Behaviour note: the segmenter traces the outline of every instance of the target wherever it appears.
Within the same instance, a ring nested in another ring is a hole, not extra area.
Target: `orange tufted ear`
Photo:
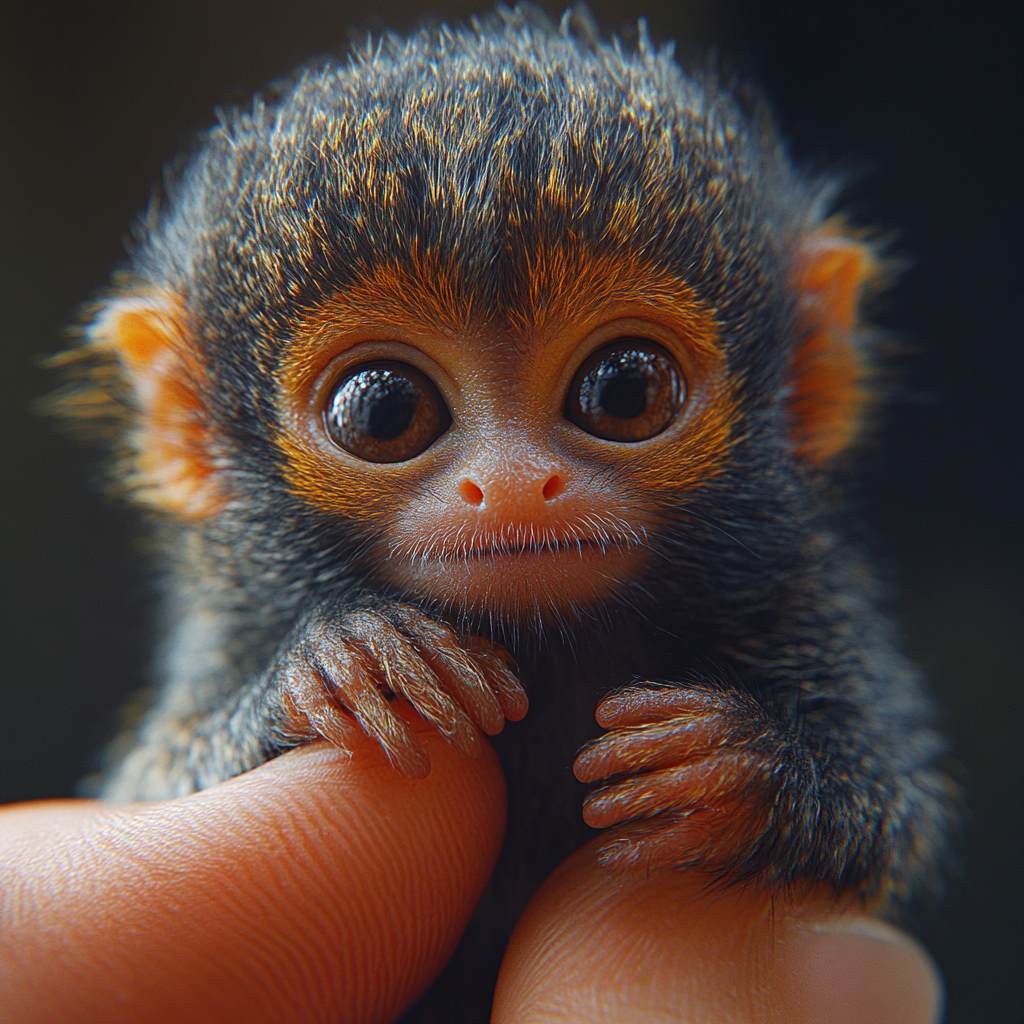
[[[136,455],[130,484],[143,502],[153,507],[191,517],[203,517],[216,511],[221,501],[215,486],[212,451],[200,384],[204,370],[187,339],[177,302],[159,294],[115,299],[100,312],[87,331],[93,347],[110,351],[118,360],[130,384],[137,412],[130,440]]]
[[[870,368],[865,354],[858,342],[858,306],[864,290],[876,282],[880,273],[879,263],[869,245],[843,233],[838,225],[830,223],[804,240],[796,259],[794,278],[803,319],[803,338],[792,359],[788,403],[792,419],[791,436],[798,458],[816,465],[826,464],[856,440],[870,395],[867,384]]]

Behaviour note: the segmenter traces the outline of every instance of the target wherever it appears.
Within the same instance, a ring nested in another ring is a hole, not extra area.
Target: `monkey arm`
[[[883,907],[937,886],[934,870],[957,820],[958,788],[941,767],[946,745],[930,725],[931,712],[912,667],[891,647],[883,618],[870,604],[856,568],[822,568],[803,579],[770,633],[748,637],[729,649],[730,672],[719,679],[694,677],[671,684],[637,684],[607,696],[598,709],[597,722],[611,731],[582,750],[575,769],[581,781],[606,780],[586,801],[585,818],[594,827],[612,827],[601,855],[606,864],[623,867],[699,866],[732,881],[754,879],[774,885],[826,883],[838,891],[856,891]]]

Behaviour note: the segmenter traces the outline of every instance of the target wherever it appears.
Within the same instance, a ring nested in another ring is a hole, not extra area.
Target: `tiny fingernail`
[[[797,1020],[817,1024],[936,1024],[942,1018],[943,988],[939,972],[927,952],[913,939],[888,924],[871,918],[858,917],[815,923],[801,922],[786,941],[786,957],[790,964],[793,1005]]]

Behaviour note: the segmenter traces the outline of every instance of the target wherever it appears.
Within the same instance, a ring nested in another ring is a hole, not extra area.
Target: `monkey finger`
[[[511,721],[521,721],[529,710],[529,699],[525,690],[513,670],[515,662],[503,647],[476,637],[470,637],[466,644],[467,649],[484,672],[500,704],[506,718]]]
[[[360,652],[338,646],[329,656],[322,655],[318,667],[326,684],[332,687],[346,708],[351,712],[367,734],[378,742],[389,761],[399,773],[412,778],[424,778],[430,773],[430,759],[425,749],[406,724],[397,716],[381,692],[380,683],[365,658]],[[330,698],[325,685],[325,700]]]
[[[355,640],[383,676],[388,688],[394,693],[405,698],[427,722],[433,725],[461,756],[478,756],[480,749],[476,732],[467,716],[446,693],[432,670],[408,640],[398,632],[390,622],[372,613],[360,613],[353,617],[353,623],[358,629]]]
[[[298,741],[320,736],[342,750],[351,750],[353,741],[361,731],[356,723],[328,693],[319,671],[303,658],[300,664],[289,664],[284,671],[284,700],[288,714],[286,730],[288,739]],[[298,716],[305,721],[295,721]]]
[[[656,818],[619,824],[603,837],[598,858],[602,866],[614,871],[653,870],[660,867],[677,867],[698,866],[706,870],[725,872],[732,870],[752,848],[763,831],[765,820],[762,805],[752,805],[733,796],[716,800],[714,807],[702,807],[682,813],[670,813]]]
[[[664,819],[631,823],[614,828],[604,839],[598,850],[598,863],[607,870],[627,872],[653,870],[663,867],[681,867],[698,859],[687,853],[684,837],[685,825],[700,813],[688,816],[670,816]]]
[[[651,817],[670,811],[680,811],[714,803],[721,795],[731,793],[749,783],[754,769],[753,759],[742,753],[703,758],[685,765],[632,777],[602,788],[588,796],[584,802],[583,817],[589,826],[603,828],[633,819]]]
[[[423,656],[441,682],[443,687],[459,704],[479,727],[488,735],[496,735],[504,728],[505,717],[496,695],[482,671],[475,666],[469,656],[456,645],[442,648],[439,641],[432,641],[432,645],[421,652]]]
[[[600,703],[595,714],[596,722],[604,728],[617,728],[652,723],[687,714],[707,714],[729,709],[732,705],[722,693],[708,688],[691,686],[684,687],[648,685],[632,685],[607,695]]]
[[[424,720],[431,723],[461,757],[478,757],[481,749],[477,733],[470,719],[452,698],[445,693],[431,672],[427,678],[405,673],[396,673],[393,677],[396,692],[410,703]]]
[[[503,729],[505,718],[501,706],[487,678],[462,646],[453,630],[408,606],[399,606],[392,619],[404,631],[440,681],[445,691],[457,701],[477,726],[488,735],[496,735]]]
[[[592,782],[622,773],[663,768],[678,764],[698,753],[705,753],[714,748],[730,742],[729,717],[719,714],[697,717],[679,717],[656,723],[617,729],[586,744],[576,758],[573,771],[580,782]]]

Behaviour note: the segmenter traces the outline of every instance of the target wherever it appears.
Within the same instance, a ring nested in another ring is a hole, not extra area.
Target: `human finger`
[[[751,889],[709,890],[707,880],[696,873],[663,869],[647,873],[610,872],[598,864],[599,839],[581,849],[555,871],[528,906],[510,941],[496,989],[492,1024],[586,1021],[592,1024],[646,1020],[695,1024],[935,1024],[941,1010],[941,982],[931,959],[913,940],[889,925],[814,894],[789,900]]]
[[[112,806],[83,800],[19,805],[0,812],[0,978],[5,1020],[14,1024],[68,1020],[87,1022],[276,1022],[350,1021],[368,1024],[393,1020],[428,986],[450,956],[489,878],[502,840],[505,811],[504,781],[492,748],[481,740],[482,757],[463,759],[405,708],[401,713],[430,753],[432,772],[423,780],[404,778],[391,768],[372,739],[354,740],[350,757],[324,742],[300,748],[210,790],[163,803]]]

